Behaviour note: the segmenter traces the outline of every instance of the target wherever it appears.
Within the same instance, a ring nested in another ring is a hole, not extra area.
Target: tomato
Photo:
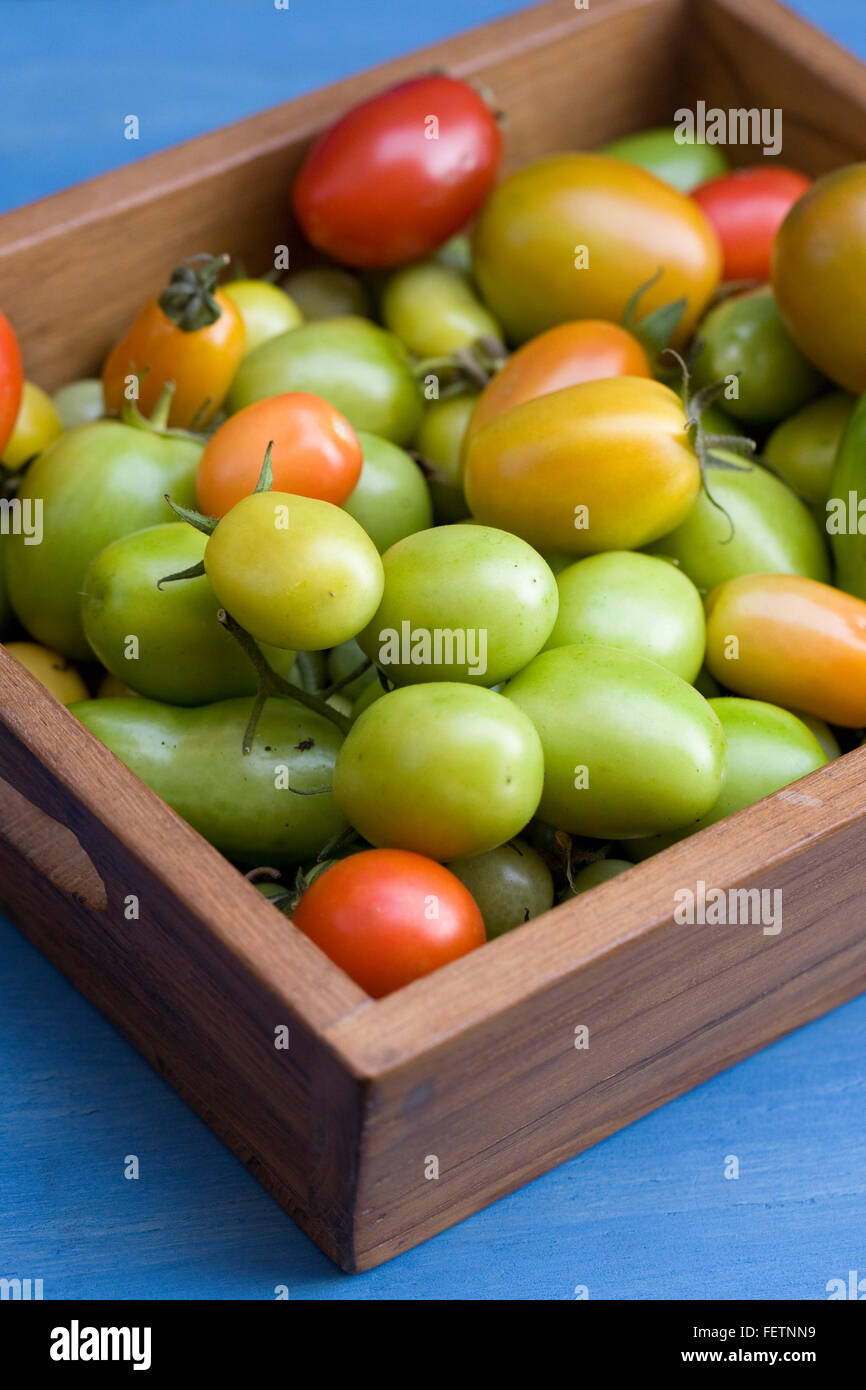
[[[447,356],[485,336],[500,339],[503,330],[477,297],[469,276],[429,259],[401,269],[388,278],[383,291],[381,305],[383,322],[404,344],[410,352],[421,358]]]
[[[105,414],[104,396],[101,378],[85,378],[65,384],[55,392],[52,399],[64,430],[69,430],[81,424],[91,423],[102,418]]]
[[[0,641],[10,625],[12,618],[12,613],[8,597],[6,577],[5,550],[7,542],[2,530],[0,530]]]
[[[620,875],[632,867],[631,861],[609,858],[605,858],[588,864],[573,875],[571,887],[563,894],[563,901],[576,897],[607,881]]]
[[[341,736],[330,721],[288,700],[267,700],[250,754],[242,753],[242,740],[253,702],[245,697],[187,709],[136,697],[88,700],[71,708],[81,722],[163,800],[227,857],[247,865],[296,863],[311,857],[346,827],[328,791]]]
[[[405,349],[396,337],[377,325],[356,317],[336,317],[307,324],[263,343],[243,361],[232,386],[228,404],[232,413],[267,397],[287,392],[306,392],[323,397],[349,420],[355,429],[377,434],[401,445],[412,439],[422,414],[421,391],[411,371]]]
[[[541,550],[559,550],[576,556],[611,549],[635,549],[665,534],[686,518],[700,487],[700,466],[688,437],[685,408],[676,394],[658,382],[634,376],[590,381],[530,400],[499,415],[473,435],[466,452],[464,486],[471,513],[481,522],[514,532]]]
[[[430,527],[433,521],[431,498],[424,476],[417,464],[404,450],[377,436],[361,432],[358,437],[363,454],[363,467],[357,484],[342,506],[363,527],[380,552],[407,536]]]
[[[105,667],[141,695],[179,705],[198,705],[256,692],[257,672],[238,644],[218,620],[219,605],[206,577],[185,579],[158,586],[168,576],[189,568],[202,560],[207,542],[205,535],[182,522],[169,522],[126,535],[106,547],[91,563],[84,578],[81,607],[83,625],[88,642]],[[265,657],[283,676],[288,678],[295,654],[267,647]]]
[[[744,574],[771,572],[800,574],[828,583],[830,576],[826,539],[806,506],[785,483],[767,470],[732,453],[719,451],[719,458],[737,467],[729,470],[711,466],[708,470],[707,491],[702,491],[684,522],[650,547],[654,554],[671,558],[702,592],[706,592],[724,581]]]
[[[551,873],[541,856],[528,844],[521,840],[515,839],[482,855],[450,861],[447,866],[469,890],[481,911],[488,940],[501,935],[549,910],[553,906],[554,891]]]
[[[358,277],[341,267],[333,266],[316,266],[301,269],[290,273],[284,281],[286,291],[307,321],[340,316],[371,317],[371,304],[366,289]]]
[[[652,372],[644,349],[633,335],[617,324],[594,320],[580,320],[562,324],[534,338],[517,350],[494,376],[479,396],[469,424],[464,447],[481,427],[505,411],[528,400],[580,383],[606,377],[631,376],[650,377]]]
[[[855,398],[844,392],[838,391],[819,397],[776,426],[764,444],[762,455],[767,464],[811,507],[823,526],[826,516],[824,505],[828,492],[834,462],[842,436],[854,409]]]
[[[771,258],[776,235],[790,209],[810,186],[812,180],[797,172],[773,163],[737,169],[703,183],[691,194],[716,230],[722,246],[724,260],[723,281],[753,280],[769,280]]]
[[[866,162],[839,169],[820,177],[793,207],[779,231],[774,248],[771,274],[773,287],[784,322],[801,351],[835,384],[856,395],[866,390],[866,335],[862,332],[866,316]]]
[[[170,284],[162,294],[146,303],[107,358],[101,374],[107,411],[119,414],[126,400],[136,399],[144,413],[150,414],[168,381],[175,384],[168,420],[174,428],[204,427],[213,419],[225,398],[244,351],[245,339],[243,319],[232,298],[214,286],[225,259],[206,257],[197,269],[188,263],[173,272]]]
[[[429,73],[402,83],[355,106],[320,136],[305,159],[294,187],[294,211],[309,242],[341,263],[359,267],[389,267],[420,259],[448,240],[472,218],[492,186],[501,155],[501,136],[495,116],[475,88],[443,73]]]
[[[693,378],[698,387],[729,379],[720,403],[729,414],[741,420],[773,424],[799,409],[820,391],[824,383],[820,374],[802,354],[786,330],[771,291],[764,288],[722,302],[708,314],[698,331],[702,347],[694,363]]]
[[[692,581],[675,567],[653,557],[629,552],[612,551],[579,560],[558,574],[559,607],[557,619],[546,645],[548,649],[580,643],[601,644],[653,660],[689,682],[694,681],[703,661],[705,642],[705,624],[702,600]]]
[[[610,647],[574,644],[541,653],[505,687],[504,696],[529,716],[540,736],[544,752],[544,789],[538,810],[540,817],[563,831],[603,839],[627,839],[677,828],[694,821],[714,804],[720,792],[724,766],[724,736],[716,714],[692,686],[654,662]]]
[[[363,458],[357,434],[345,417],[319,396],[294,391],[260,400],[233,415],[218,428],[206,444],[197,472],[196,487],[199,508],[208,516],[221,517],[242,498],[255,491],[269,441],[272,445],[271,460],[274,486],[277,490],[320,499],[340,505],[348,498],[360,478]]]
[[[5,643],[5,651],[23,666],[65,706],[88,698],[88,690],[80,674],[64,656],[37,644],[23,641]]]
[[[137,697],[138,692],[111,673],[106,673],[97,687],[96,694],[97,698]]]
[[[384,586],[382,563],[374,544],[351,515],[327,502],[270,490],[242,498],[221,520],[208,541],[204,559],[207,575],[220,603],[255,639],[282,648],[321,651],[356,635],[376,611]]]
[[[841,749],[838,741],[827,723],[816,717],[798,710],[789,711],[798,717],[814,736],[825,755],[826,761],[831,761],[841,756]]]
[[[421,531],[395,544],[383,556],[385,581],[382,599],[368,626],[357,637],[361,647],[397,685],[442,681],[468,681],[484,686],[493,685],[517,672],[542,648],[557,618],[557,583],[544,561],[531,547],[514,535],[481,526],[455,524]]]
[[[613,140],[602,146],[599,152],[640,166],[682,192],[687,193],[706,181],[728,171],[728,161],[718,146],[678,139],[677,130],[673,125],[648,129]]]
[[[810,729],[792,713],[761,700],[724,697],[710,702],[724,729],[727,751],[725,777],[718,800],[697,822],[671,834],[628,843],[627,851],[640,860],[776,792],[826,763],[827,757]]]
[[[707,598],[707,667],[722,684],[736,693],[800,710],[842,727],[866,726],[866,602],[802,575],[760,574],[733,579],[715,589]]]
[[[825,528],[829,536],[835,564],[837,587],[862,599],[866,599],[866,394],[856,404],[839,445],[827,492]]]
[[[192,507],[195,503],[194,479],[202,445],[195,440],[159,433],[142,420],[138,426],[107,420],[83,426],[59,438],[28,470],[19,489],[23,516],[28,508],[35,514],[41,505],[43,539],[36,545],[26,534],[11,535],[7,541],[6,567],[9,597],[18,618],[37,641],[74,659],[87,659],[91,653],[81,624],[80,601],[85,572],[96,555],[119,537],[174,517],[164,497],[168,493],[181,506]]]
[[[466,434],[477,398],[477,392],[463,391],[431,401],[426,407],[415,437],[415,447],[424,462],[434,470],[428,482],[435,518],[439,522],[457,522],[470,516],[461,481],[461,455]]]
[[[647,313],[682,296],[688,301],[674,341],[681,344],[688,339],[719,281],[722,254],[714,231],[694,201],[638,167],[600,154],[566,154],[548,157],[508,177],[491,195],[475,223],[472,267],[483,298],[512,341],[520,343],[557,324],[580,318],[620,320],[632,295],[664,266],[664,275],[644,293],[641,303]]]
[[[12,433],[3,452],[3,466],[11,470],[18,470],[40,453],[62,433],[63,426],[52,399],[35,384],[25,380],[23,385],[19,410]]]
[[[282,333],[289,331],[303,322],[302,312],[285,291],[276,285],[262,279],[241,279],[228,283],[224,288],[224,293],[235,305],[241,316],[245,332],[244,351],[245,356],[263,342]]]
[[[359,715],[346,738],[337,761],[333,786],[335,802],[363,837],[375,846],[407,849],[446,861],[480,854],[510,840],[533,817],[542,790],[543,758],[539,738],[530,720],[515,705],[491,691],[459,683],[443,682],[399,688],[377,699]]]
[[[460,957],[484,943],[485,935],[481,914],[468,889],[444,866],[422,855],[395,849],[371,849],[334,863],[307,888],[292,916],[293,923],[374,999],[382,997]]]
[[[12,433],[19,410],[23,383],[23,373],[20,353],[16,337],[8,320],[0,310],[0,456]]]

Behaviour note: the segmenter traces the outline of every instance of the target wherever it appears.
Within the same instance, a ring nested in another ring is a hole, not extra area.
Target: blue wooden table
[[[9,925],[0,920],[0,1277],[43,1278],[45,1298],[272,1299],[277,1285],[287,1285],[293,1299],[571,1299],[583,1287],[592,1299],[825,1298],[828,1281],[857,1272],[866,1296],[866,998],[855,1001],[680,1099],[436,1239],[368,1275],[349,1277],[337,1272],[197,1118],[110,1027]],[[270,0],[209,0],[196,4],[78,0],[0,0],[5,57],[0,96],[0,211],[463,28],[520,7],[514,0],[440,0],[430,6],[387,0],[291,0],[288,12],[276,11]],[[861,0],[797,0],[797,6],[866,58],[866,7]],[[123,117],[140,118],[139,144],[123,140]],[[139,1179],[123,1176],[128,1155],[139,1157]]]

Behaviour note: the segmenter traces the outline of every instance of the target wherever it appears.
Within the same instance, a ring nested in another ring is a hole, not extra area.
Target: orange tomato
[[[597,379],[621,376],[649,377],[653,374],[645,351],[636,338],[621,325],[601,320],[585,319],[559,325],[532,339],[517,350],[482,391],[470,419],[464,447],[478,429],[503,412],[530,399],[570,386]]]
[[[323,500],[339,506],[350,496],[360,477],[363,461],[361,445],[351,423],[323,398],[301,391],[272,396],[247,406],[222,424],[208,441],[199,464],[196,480],[198,506],[207,516],[220,517],[255,490],[268,442],[272,442],[273,488],[277,491]]]
[[[866,602],[810,578],[776,573],[740,576],[717,587],[707,598],[707,641],[706,664],[715,679],[739,694],[802,711],[842,727],[866,726]]]
[[[233,300],[214,285],[225,258],[207,258],[197,269],[187,264],[174,272],[169,286],[161,295],[146,303],[107,358],[102,375],[106,411],[119,414],[128,399],[136,399],[140,409],[149,416],[167,382],[175,383],[167,423],[176,429],[209,424],[223,402],[245,349],[245,331],[241,315]],[[138,378],[137,395],[129,397],[129,378]]]

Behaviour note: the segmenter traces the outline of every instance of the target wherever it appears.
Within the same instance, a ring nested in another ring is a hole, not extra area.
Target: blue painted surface
[[[0,922],[0,1276],[43,1278],[46,1297],[273,1299],[276,1285],[287,1284],[294,1299],[571,1298],[582,1284],[593,1298],[823,1298],[827,1281],[855,1269],[866,1278],[866,998],[857,1000],[678,1100],[503,1201],[377,1271],[350,1279],[335,1270],[203,1125],[96,1012],[7,924]],[[518,6],[505,0],[444,0],[412,7],[399,0],[292,0],[289,14],[273,13],[268,1],[216,0],[192,4],[0,0],[4,49],[15,57],[0,86],[0,209],[22,202]],[[860,0],[800,0],[797,7],[866,57],[866,9]],[[117,133],[124,114],[142,120],[142,140],[131,148]],[[139,1155],[141,1178],[124,1179],[124,1158]],[[739,1179],[724,1178],[727,1156],[739,1158]]]

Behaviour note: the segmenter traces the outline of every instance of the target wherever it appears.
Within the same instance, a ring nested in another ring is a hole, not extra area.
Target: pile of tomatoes
[[[109,351],[101,378],[67,384],[51,398],[23,377],[13,330],[0,314],[0,451],[5,525],[0,540],[0,629],[9,649],[75,711],[76,716],[374,997],[390,992],[821,766],[859,738],[866,723],[866,517],[866,307],[866,165],[810,179],[771,160],[731,172],[718,146],[679,143],[673,128],[641,132],[599,151],[556,154],[498,179],[503,144],[496,114],[473,86],[436,73],[398,86],[348,112],[311,147],[293,189],[294,214],[312,251],[304,267],[250,279],[224,255],[191,255]]]

